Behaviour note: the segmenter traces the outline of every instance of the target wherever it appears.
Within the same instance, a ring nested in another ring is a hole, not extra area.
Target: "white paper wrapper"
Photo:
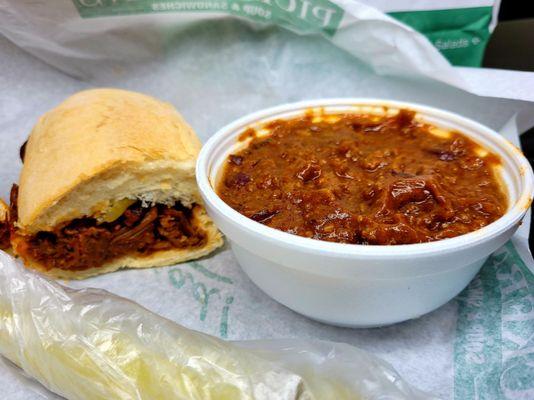
[[[44,0],[30,2],[4,2],[0,7],[4,14],[0,32],[23,48],[54,66],[74,76],[87,78],[131,70],[130,64],[164,56],[172,45],[176,33],[196,22],[234,17],[262,24],[274,24],[303,35],[320,34],[342,49],[371,66],[377,73],[434,79],[479,94],[484,90],[463,79],[461,75],[452,69],[436,48],[441,40],[438,35],[433,46],[422,34],[380,11],[403,11],[447,9],[463,9],[464,18],[473,9],[487,9],[486,23],[474,20],[472,25],[464,26],[448,19],[456,19],[455,15],[442,14],[439,31],[446,36],[449,29],[456,36],[466,34],[472,37],[467,46],[482,46],[494,25],[499,1],[487,0],[449,0],[440,7],[424,0],[418,3],[403,1],[393,5],[374,0],[360,2],[352,0],[184,0],[170,1],[148,0],[123,1],[93,0],[58,0],[52,5]],[[418,17],[412,16],[407,20],[422,19],[421,28],[430,29],[432,16],[426,15]]]
[[[4,33],[14,22],[28,24],[32,36],[9,36],[12,40],[63,70],[86,76],[85,80],[78,80],[54,69],[24,52],[6,40],[0,40],[1,97],[0,102],[0,196],[7,197],[11,183],[17,181],[20,168],[18,150],[38,116],[77,90],[94,86],[112,86],[141,91],[168,101],[177,106],[204,141],[224,124],[249,112],[285,102],[324,97],[378,97],[418,102],[450,110],[479,121],[517,141],[519,132],[532,125],[533,105],[528,101],[504,100],[496,97],[534,100],[533,74],[450,68],[434,49],[420,58],[424,40],[396,40],[387,24],[365,23],[353,45],[378,49],[376,56],[387,63],[388,72],[398,72],[397,63],[406,71],[411,59],[422,65],[408,78],[378,76],[347,52],[318,37],[296,35],[282,29],[219,18],[190,24],[204,14],[187,14],[183,24],[177,25],[174,14],[138,15],[126,18],[79,19],[74,8],[59,17],[51,11],[31,12],[33,3],[26,8],[16,2],[19,17],[0,27]],[[283,338],[322,339],[353,344],[387,360],[412,384],[445,399],[487,398],[492,399],[528,399],[534,396],[531,361],[533,325],[532,262],[526,241],[528,229],[525,223],[512,241],[488,260],[481,273],[459,297],[432,313],[416,320],[381,329],[355,330],[326,326],[298,315],[264,295],[242,272],[227,248],[197,262],[150,270],[125,271],[68,284],[77,287],[99,287],[134,300],[147,308],[187,327],[231,340]],[[10,374],[0,374],[0,381],[7,399],[39,398],[24,384],[15,383]],[[459,78],[462,89],[427,79],[429,75],[440,78],[442,74]],[[40,31],[45,20],[54,22],[54,31]],[[470,90],[495,98],[480,97],[466,92]],[[438,67],[424,72],[429,65]]]

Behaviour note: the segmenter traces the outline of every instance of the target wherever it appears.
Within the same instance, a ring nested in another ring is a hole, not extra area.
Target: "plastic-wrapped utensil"
[[[365,352],[348,345],[311,341],[285,340],[242,342],[228,342],[188,329],[148,311],[136,303],[97,289],[72,290],[25,269],[11,257],[0,251],[0,352],[49,389],[69,399],[229,399],[318,399],[429,399],[433,398],[406,384],[389,365]]]

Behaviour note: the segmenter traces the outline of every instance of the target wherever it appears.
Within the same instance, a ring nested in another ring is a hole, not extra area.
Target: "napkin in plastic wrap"
[[[212,400],[263,399],[267,400],[286,399],[312,400],[327,399],[403,399],[422,400],[433,398],[406,384],[393,369],[383,361],[351,346],[326,342],[286,341],[231,343],[188,329],[150,312],[133,302],[98,289],[75,290],[64,287],[24,268],[4,253],[0,251],[0,352],[52,391],[70,399],[187,399]]]

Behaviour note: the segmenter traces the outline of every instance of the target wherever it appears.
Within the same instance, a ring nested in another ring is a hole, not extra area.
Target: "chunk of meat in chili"
[[[230,156],[224,168],[217,192],[224,201],[237,211],[258,222],[289,233],[322,240],[346,243],[388,245],[428,242],[456,236],[479,229],[503,215],[507,207],[507,198],[493,169],[501,162],[495,154],[479,152],[480,146],[458,132],[450,132],[449,136],[432,134],[433,127],[418,121],[413,111],[401,110],[398,114],[390,117],[351,114],[339,115],[337,120],[325,119],[318,121],[310,115],[288,120],[277,120],[266,125],[267,135],[247,135],[252,139],[246,148]]]
[[[82,270],[101,266],[104,263],[128,254],[149,255],[156,251],[196,247],[204,244],[206,240],[205,232],[194,223],[193,210],[178,204],[168,206],[159,204],[144,208],[139,200],[131,206],[114,222],[99,224],[94,218],[85,218],[75,219],[62,228],[49,232],[40,232],[32,236],[22,236],[15,229],[13,233],[21,239],[16,251],[24,258],[28,258],[43,263],[47,269],[58,268],[68,270]],[[14,188],[11,208],[16,216],[16,188]]]

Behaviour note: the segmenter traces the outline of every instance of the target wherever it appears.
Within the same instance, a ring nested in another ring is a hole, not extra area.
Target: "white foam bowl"
[[[248,115],[222,128],[202,147],[197,164],[197,181],[208,213],[228,239],[237,260],[250,279],[269,296],[297,312],[320,321],[341,326],[366,327],[386,325],[418,317],[443,305],[463,290],[479,270],[490,254],[507,242],[516,230],[530,205],[533,194],[533,174],[528,161],[516,147],[494,131],[478,123],[453,113],[417,104],[385,100],[349,98],[308,101],[274,107]],[[418,117],[436,126],[449,130],[458,130],[502,158],[501,174],[509,195],[509,208],[505,215],[482,229],[453,238],[427,243],[391,246],[342,244],[310,239],[283,232],[258,223],[240,214],[219,198],[214,189],[221,167],[229,155],[245,145],[236,138],[247,128],[260,126],[273,119],[296,117],[310,109],[320,109],[327,113],[346,112],[380,112],[384,106],[391,110],[406,108],[416,111]]]

